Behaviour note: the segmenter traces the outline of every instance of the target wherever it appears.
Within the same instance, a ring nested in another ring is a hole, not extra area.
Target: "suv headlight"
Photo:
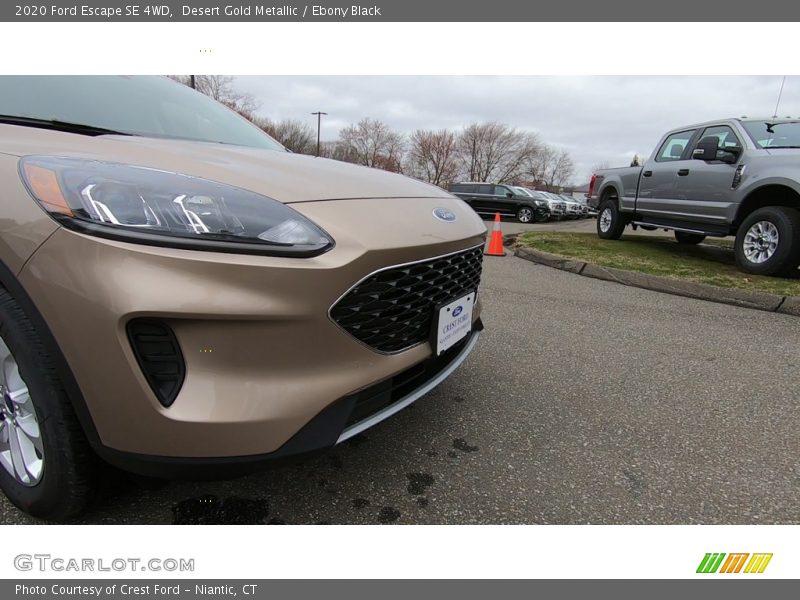
[[[315,256],[331,248],[334,242],[322,229],[289,207],[273,199],[246,190],[196,177],[142,167],[84,159],[35,156],[21,158],[20,171],[24,182],[30,193],[49,214],[65,227],[98,236],[146,244],[212,251],[302,257]]]

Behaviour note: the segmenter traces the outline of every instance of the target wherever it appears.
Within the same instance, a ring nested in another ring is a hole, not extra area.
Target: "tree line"
[[[575,165],[568,152],[545,143],[539,136],[496,121],[472,123],[457,131],[446,129],[418,129],[409,134],[394,131],[383,121],[364,117],[358,122],[342,129],[337,140],[323,142],[320,147],[320,156],[404,174],[445,188],[452,182],[463,180],[530,185],[542,190],[561,191],[569,185],[575,173]],[[310,123],[295,119],[274,120],[257,115],[258,104],[253,97],[235,90],[232,76],[195,76],[195,88],[236,110],[293,152],[314,155],[317,147],[316,131]],[[188,76],[173,76],[176,80],[189,84]]]

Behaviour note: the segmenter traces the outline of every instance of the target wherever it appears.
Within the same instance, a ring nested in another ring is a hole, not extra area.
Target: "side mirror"
[[[701,139],[692,153],[692,158],[705,161],[711,161],[718,160],[717,155],[717,151],[719,148],[719,138],[713,136],[709,136]]]
[[[720,160],[727,163],[735,163],[743,152],[743,148],[740,146],[730,146],[721,149],[723,154]]]
[[[509,198],[513,198],[514,194],[510,192],[506,192],[506,197]]]

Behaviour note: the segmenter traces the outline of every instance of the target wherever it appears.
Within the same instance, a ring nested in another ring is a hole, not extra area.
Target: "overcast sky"
[[[340,129],[365,117],[382,120],[395,129],[407,133],[417,129],[460,128],[474,121],[497,120],[521,129],[539,133],[544,142],[569,151],[576,164],[575,184],[587,182],[592,166],[605,161],[612,166],[627,166],[634,154],[647,157],[661,135],[668,129],[700,121],[733,116],[767,116],[773,114],[782,78],[773,76],[710,77],[626,76],[558,77],[548,76],[493,77],[397,76],[249,76],[236,78],[236,88],[254,95],[260,104],[259,114],[275,119],[303,119],[316,127],[316,118],[309,113],[320,110],[330,114],[323,118],[322,140],[335,140]],[[779,110],[781,116],[800,116],[800,77],[787,77]]]

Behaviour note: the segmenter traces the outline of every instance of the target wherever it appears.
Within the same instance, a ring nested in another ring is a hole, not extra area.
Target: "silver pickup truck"
[[[735,255],[739,269],[750,273],[768,275],[797,275],[800,262],[800,119],[762,119],[740,118],[708,122],[675,129],[665,135],[643,166],[600,170],[592,176],[589,193],[589,204],[598,210],[597,233],[603,239],[618,239],[629,224],[634,228],[674,230],[678,243],[695,244],[702,242],[706,236],[735,236]]]

